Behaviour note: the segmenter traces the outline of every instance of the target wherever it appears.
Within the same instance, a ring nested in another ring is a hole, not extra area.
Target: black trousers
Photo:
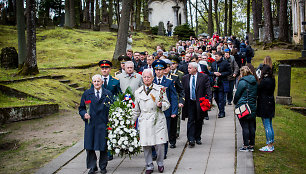
[[[194,141],[201,140],[201,136],[203,121],[203,116],[197,117],[197,110],[196,101],[190,101],[188,105],[188,113],[189,111],[187,126],[187,135],[188,141]]]
[[[240,124],[242,128],[243,142],[245,147],[246,146],[250,146],[248,145],[254,146],[255,144],[255,139],[256,123],[256,118],[245,119],[241,118],[243,119],[239,119]]]
[[[89,169],[96,168],[97,166],[97,158],[96,154],[94,150],[86,150],[87,154],[86,165],[87,163],[87,169]],[[107,151],[100,151],[99,163],[99,167],[101,170],[102,171],[106,171],[106,168],[108,161]]]
[[[179,115],[178,117],[178,115],[174,118],[170,118],[170,130],[167,131],[169,131],[168,135],[169,133],[169,140],[170,144],[174,144],[175,146],[176,142],[177,128],[177,123]]]

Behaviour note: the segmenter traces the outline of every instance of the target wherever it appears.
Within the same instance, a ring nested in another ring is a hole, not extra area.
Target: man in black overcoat
[[[182,77],[182,84],[184,89],[185,95],[185,102],[182,115],[183,119],[188,117],[187,130],[187,136],[189,143],[189,147],[194,147],[195,143],[202,145],[201,138],[202,127],[204,115],[207,115],[208,113],[201,110],[199,98],[206,97],[211,103],[212,97],[212,93],[211,91],[209,78],[206,74],[198,73],[198,64],[194,62],[190,62],[188,66],[188,72],[190,73]]]

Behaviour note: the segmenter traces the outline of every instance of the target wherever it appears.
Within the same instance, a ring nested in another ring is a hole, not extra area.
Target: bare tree
[[[271,8],[271,4],[270,0],[263,0],[264,12],[265,28],[265,35],[264,42],[269,43],[271,43],[273,41],[274,37],[273,28],[272,17]]]
[[[100,29],[100,25],[99,27],[100,21],[100,7],[99,0],[96,0],[96,9],[95,24],[95,29],[98,30]]]
[[[65,22],[64,26],[66,27],[70,27],[70,0],[65,0]]]
[[[229,0],[229,19],[228,23],[229,23],[228,33],[227,33],[230,37],[232,34],[232,15],[233,17],[232,12],[232,1],[234,0]]]
[[[133,0],[124,0],[122,3],[122,8],[120,24],[119,26],[117,40],[115,49],[112,61],[118,62],[118,57],[121,55],[126,53],[127,40],[129,27],[130,15],[130,11],[132,7],[133,3]]]
[[[136,30],[140,30],[140,19],[141,5],[141,0],[135,0],[136,2],[135,18],[136,26]]]
[[[113,18],[114,14],[113,10],[114,12],[113,4],[113,0],[109,0],[109,4],[108,8],[109,14],[108,13],[109,21],[108,19],[109,23],[109,26],[110,28],[113,23]]]
[[[19,69],[21,69],[24,63],[26,56],[26,46],[25,29],[24,11],[24,1],[22,0],[18,0],[16,1],[17,9],[17,21],[18,39],[18,65]]]
[[[90,0],[85,0],[84,15],[84,20],[86,24],[89,24],[90,23],[89,8],[90,4],[89,6],[90,2]],[[88,26],[87,26],[88,28],[90,27]]]
[[[190,17],[191,21],[190,19],[190,24],[193,30],[193,18],[191,5],[191,3],[192,5],[191,0],[189,0],[189,11]]]
[[[209,0],[209,4],[208,15],[208,33],[211,37],[213,35],[214,27],[212,13],[212,0]]]
[[[288,42],[289,40],[289,28],[288,24],[287,9],[288,0],[280,0],[280,5],[279,16],[278,14],[279,18],[279,30],[280,28],[279,36],[279,40],[281,41]]]
[[[218,34],[220,34],[220,28],[218,14],[218,0],[214,0],[215,15],[216,27]]]
[[[251,33],[250,32],[250,0],[247,0],[247,34]]]
[[[37,65],[36,48],[36,30],[35,21],[36,17],[35,6],[36,5],[35,0],[26,0],[26,4],[27,10],[26,8],[27,20],[27,54],[25,62],[23,67],[21,71],[20,72],[21,75],[29,75],[38,74],[39,72]]]
[[[228,2],[229,1],[225,0],[225,3],[224,12],[225,10],[224,15],[224,35],[227,36],[227,30],[228,16]]]
[[[71,28],[75,28],[76,24],[75,15],[75,4],[74,0],[70,0],[70,26]]]
[[[90,3],[90,17],[91,29],[94,29],[94,10],[95,12],[94,5],[94,0],[91,0]]]
[[[262,17],[262,0],[254,0],[252,1],[252,5],[253,21],[253,27],[254,35],[254,39],[259,39],[259,24],[261,23]]]

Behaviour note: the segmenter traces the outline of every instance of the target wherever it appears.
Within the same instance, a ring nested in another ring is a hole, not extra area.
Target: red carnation
[[[135,108],[135,104],[133,102],[132,104],[132,108]]]
[[[200,98],[199,101],[201,101],[200,106],[203,112],[204,110],[204,112],[210,109],[211,108],[211,104],[210,104],[209,100],[204,97]]]
[[[109,130],[112,130],[112,128],[110,127],[106,128]]]
[[[85,100],[85,104],[90,104],[91,102],[91,100],[87,100],[86,102]]]

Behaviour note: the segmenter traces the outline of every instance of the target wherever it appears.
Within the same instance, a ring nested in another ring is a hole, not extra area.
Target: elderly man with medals
[[[158,166],[158,170],[161,174],[164,170],[164,166],[163,162],[164,158],[164,145],[168,140],[167,122],[164,113],[170,106],[165,90],[163,86],[154,84],[153,81],[154,80],[153,71],[149,69],[145,69],[142,75],[143,81],[143,85],[135,91],[135,106],[133,114],[134,114],[134,121],[138,119],[139,125],[140,139],[140,143],[143,147],[146,165],[146,174],[151,174],[154,169],[152,154],[152,146],[156,148],[157,157],[156,161]]]

